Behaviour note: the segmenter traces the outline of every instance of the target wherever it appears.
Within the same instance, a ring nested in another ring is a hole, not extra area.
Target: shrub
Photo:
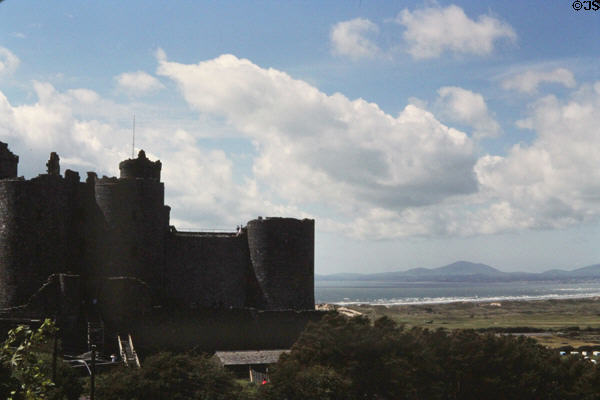
[[[490,400],[513,399],[517,400],[544,399],[599,399],[597,388],[600,383],[600,374],[594,364],[574,357],[560,357],[557,352],[543,347],[530,338],[490,334],[481,334],[471,330],[446,331],[442,330],[433,331],[417,328],[406,330],[385,317],[372,324],[365,318],[348,318],[328,314],[317,324],[309,325],[287,356],[283,356],[272,369],[271,385],[262,391],[267,399],[412,399],[482,399]]]
[[[0,348],[0,398],[19,400],[22,399],[77,400],[83,389],[71,369],[57,361],[56,381],[52,381],[52,353],[49,343],[57,331],[51,320],[45,320],[38,330],[33,330],[26,326],[20,326],[9,331],[6,339]]]
[[[236,383],[232,375],[225,370],[213,360],[205,356],[196,356],[185,354],[175,354],[164,352],[149,357],[144,360],[142,368],[138,369],[122,367],[97,377],[96,392],[97,399],[115,400],[113,399],[176,400],[200,399],[221,400],[238,399],[237,394],[241,391],[241,387]]]

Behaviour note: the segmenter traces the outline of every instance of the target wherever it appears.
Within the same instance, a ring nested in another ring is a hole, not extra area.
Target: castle
[[[149,160],[142,149],[136,158],[123,161],[119,164],[120,178],[100,177],[89,171],[86,180],[82,182],[77,172],[67,170],[61,176],[58,154],[52,153],[47,164],[47,173],[28,180],[17,176],[18,157],[9,150],[7,144],[0,142],[0,308],[8,309],[27,304],[52,277],[60,276],[59,291],[63,299],[60,308],[63,314],[71,307],[76,315],[81,303],[93,304],[120,301],[119,307],[137,310],[139,305],[127,304],[140,300],[137,294],[132,301],[123,291],[143,291],[151,304],[178,304],[184,307],[211,309],[314,310],[314,220],[286,218],[258,218],[230,233],[200,232],[181,232],[169,224],[170,207],[164,204],[164,185],[160,180],[161,162]],[[112,281],[113,289],[102,292],[107,283]]]

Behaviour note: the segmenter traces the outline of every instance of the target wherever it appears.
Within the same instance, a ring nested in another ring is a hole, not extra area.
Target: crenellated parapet
[[[81,275],[84,282],[84,298],[96,299],[101,288],[93,283],[116,277],[128,278],[117,282],[125,287],[130,284],[129,278],[143,282],[156,298],[202,308],[254,308],[266,310],[314,310],[314,220],[287,218],[259,218],[233,232],[179,232],[169,225],[170,207],[164,204],[165,186],[160,180],[161,162],[149,160],[142,149],[136,158],[120,162],[120,177],[98,177],[94,172],[88,172],[86,181],[81,183],[79,173],[67,169],[61,177],[58,153],[52,152],[47,163],[47,172],[31,179],[16,178],[18,158],[0,141],[0,308],[22,305],[52,274],[69,273]],[[127,302],[128,296],[120,296],[114,302]]]
[[[142,149],[137,158],[120,162],[121,178],[104,178],[95,180],[94,189],[95,201],[104,218],[106,233],[100,240],[100,257],[103,261],[103,267],[98,273],[104,276],[132,276],[143,280],[153,287],[162,286],[165,261],[165,250],[166,236],[169,230],[169,207],[164,204],[164,185],[160,180],[160,161],[153,162],[147,159]]]
[[[47,163],[46,164],[47,170],[47,174],[50,175],[60,175],[60,158],[56,152],[51,152],[50,157]]]
[[[27,180],[21,178],[0,180],[0,306],[12,306],[23,304],[46,280],[52,273],[69,272],[79,273],[81,254],[81,231],[78,195],[80,184],[78,174],[67,170],[66,178],[53,174],[42,174],[35,178]]]
[[[8,148],[7,144],[3,142],[0,142],[0,179],[13,178],[17,178],[17,172],[19,157],[11,152]]]
[[[154,161],[150,161],[146,156],[144,150],[140,150],[137,158],[122,161],[119,165],[121,179],[148,179],[158,181],[160,181],[160,175],[162,166],[160,160]]]

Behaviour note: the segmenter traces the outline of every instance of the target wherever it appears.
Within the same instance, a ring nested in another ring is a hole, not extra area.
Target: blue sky
[[[42,172],[50,151],[58,151],[63,169],[117,176],[119,161],[130,156],[132,116],[136,114],[136,147],[163,161],[163,179],[174,226],[191,229],[232,228],[259,215],[316,218],[316,273],[387,271],[439,266],[458,260],[482,261],[505,271],[579,267],[600,262],[597,242],[600,231],[600,72],[600,10],[573,10],[573,2],[422,1],[257,1],[106,2],[6,0],[0,3],[0,136],[20,158],[20,174],[30,177]]]

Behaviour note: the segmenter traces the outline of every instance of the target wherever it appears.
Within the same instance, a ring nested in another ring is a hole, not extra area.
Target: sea
[[[499,283],[467,282],[410,282],[346,281],[317,281],[315,283],[315,300],[317,304],[326,303],[345,305],[356,304],[393,305],[428,304],[456,302],[483,302],[524,301],[550,299],[568,299],[600,297],[600,280],[576,282],[569,281],[565,282],[554,281],[542,282],[503,282]]]

